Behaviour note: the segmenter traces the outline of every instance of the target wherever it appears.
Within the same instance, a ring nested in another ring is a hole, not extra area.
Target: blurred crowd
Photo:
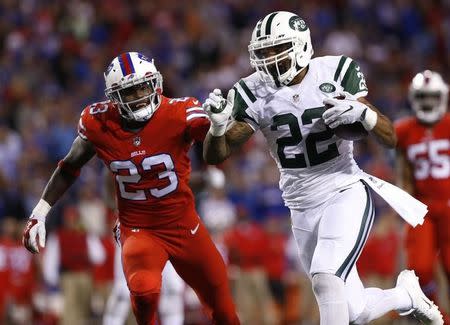
[[[76,126],[82,109],[89,103],[105,100],[103,73],[112,58],[125,51],[138,51],[154,59],[164,78],[164,94],[169,97],[195,96],[202,101],[213,88],[229,89],[238,79],[251,73],[247,49],[251,31],[258,19],[275,10],[286,10],[298,13],[310,26],[315,56],[344,54],[357,60],[366,76],[370,101],[394,121],[410,113],[406,94],[413,74],[425,69],[439,71],[447,81],[450,70],[450,0],[328,0],[306,1],[274,0],[200,0],[190,1],[162,0],[110,1],[66,0],[1,0],[0,5],[0,253],[0,318],[12,324],[54,324],[61,316],[61,292],[64,286],[46,281],[42,256],[33,256],[20,247],[21,230],[58,161],[64,157],[76,135]],[[290,238],[289,212],[283,204],[278,186],[278,171],[268,154],[262,136],[257,133],[240,151],[217,169],[207,169],[201,159],[201,144],[196,144],[191,152],[193,170],[192,186],[197,196],[198,209],[229,264],[229,272],[238,309],[245,324],[317,324],[318,317],[307,281],[297,263],[296,250]],[[94,158],[83,171],[78,181],[52,211],[48,221],[50,234],[70,227],[87,236],[99,236],[107,254],[102,264],[87,264],[93,289],[86,307],[93,323],[100,320],[108,290],[113,278],[112,263],[114,248],[111,232],[114,217],[108,210],[102,198],[101,163]],[[360,262],[361,271],[367,281],[391,286],[402,263],[402,224],[395,214],[379,200],[374,231]],[[356,143],[356,158],[364,170],[394,183],[394,153],[383,149],[370,139]],[[381,322],[390,323],[389,317]]]

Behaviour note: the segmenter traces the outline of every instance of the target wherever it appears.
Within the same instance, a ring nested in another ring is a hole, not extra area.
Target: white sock
[[[405,289],[396,286],[395,288],[384,290],[377,288],[367,288],[364,290],[367,300],[364,310],[353,323],[354,325],[366,324],[375,319],[376,319],[393,310],[407,310],[412,308],[412,301]]]
[[[313,290],[319,307],[320,315],[320,325],[349,325],[349,314],[345,291],[344,285],[344,281],[340,278],[332,274],[318,273],[313,276],[312,283]]]

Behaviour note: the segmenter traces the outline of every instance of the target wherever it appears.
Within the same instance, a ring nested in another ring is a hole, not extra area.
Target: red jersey
[[[450,199],[450,114],[447,112],[439,122],[430,127],[420,123],[414,116],[401,121],[396,124],[396,131],[398,139],[398,146],[413,167],[414,175],[414,180],[415,196],[424,201],[445,200]]]
[[[225,244],[228,250],[230,264],[233,264],[238,266],[245,270],[249,270],[260,267],[264,267],[264,264],[268,247],[268,240],[267,235],[263,228],[258,224],[254,222],[246,222],[237,224],[225,234]]]
[[[82,139],[89,140],[95,147],[97,155],[105,164],[115,176],[116,194],[120,222],[129,227],[155,227],[178,221],[183,216],[185,209],[194,209],[194,197],[188,184],[190,175],[190,160],[188,156],[188,152],[194,140],[203,140],[209,127],[209,121],[198,100],[190,97],[171,99],[162,96],[160,105],[145,126],[137,132],[129,132],[122,128],[122,119],[116,105],[108,101],[93,104],[85,108],[81,115],[78,130],[79,135]]]
[[[36,272],[35,255],[31,254],[23,248],[21,241],[19,241],[14,243],[9,249],[10,285],[10,293],[15,302],[19,304],[30,304],[37,281]]]

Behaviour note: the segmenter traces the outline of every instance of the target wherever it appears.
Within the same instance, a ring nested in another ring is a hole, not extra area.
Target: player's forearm
[[[62,171],[61,167],[58,166],[55,170],[47,184],[43,192],[42,199],[46,201],[52,207],[62,196],[67,190],[75,181],[77,177],[66,172]]]
[[[376,123],[372,130],[370,132],[376,139],[380,143],[385,146],[389,148],[395,148],[397,143],[397,139],[394,127],[392,123],[389,118],[382,114],[380,112],[378,109],[369,103],[366,102],[366,104],[371,110],[377,114],[377,118]]]
[[[220,163],[227,159],[230,155],[232,150],[230,146],[227,142],[226,135],[218,136],[213,136],[209,133],[207,133],[204,143],[203,148],[203,157],[205,161],[209,164],[215,165]]]
[[[379,115],[377,123],[375,127],[370,131],[375,137],[378,142],[389,148],[395,148],[397,142],[397,138],[392,124],[388,118],[383,115]]]

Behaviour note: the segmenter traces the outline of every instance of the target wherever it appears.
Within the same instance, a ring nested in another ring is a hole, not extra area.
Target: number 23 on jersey
[[[130,160],[124,161],[112,161],[109,166],[110,170],[116,174],[115,179],[118,185],[121,197],[125,199],[139,201],[147,200],[149,195],[156,198],[161,198],[175,191],[178,186],[178,179],[174,167],[173,160],[169,154],[160,154],[144,158],[139,166]],[[165,171],[158,172],[158,179],[162,180],[164,179],[168,180],[169,184],[161,188],[153,188],[133,190],[128,189],[126,185],[137,185],[141,181],[143,176],[139,172],[140,168],[144,172],[148,172],[158,165],[164,165]],[[118,175],[119,170],[126,170],[129,175]]]

